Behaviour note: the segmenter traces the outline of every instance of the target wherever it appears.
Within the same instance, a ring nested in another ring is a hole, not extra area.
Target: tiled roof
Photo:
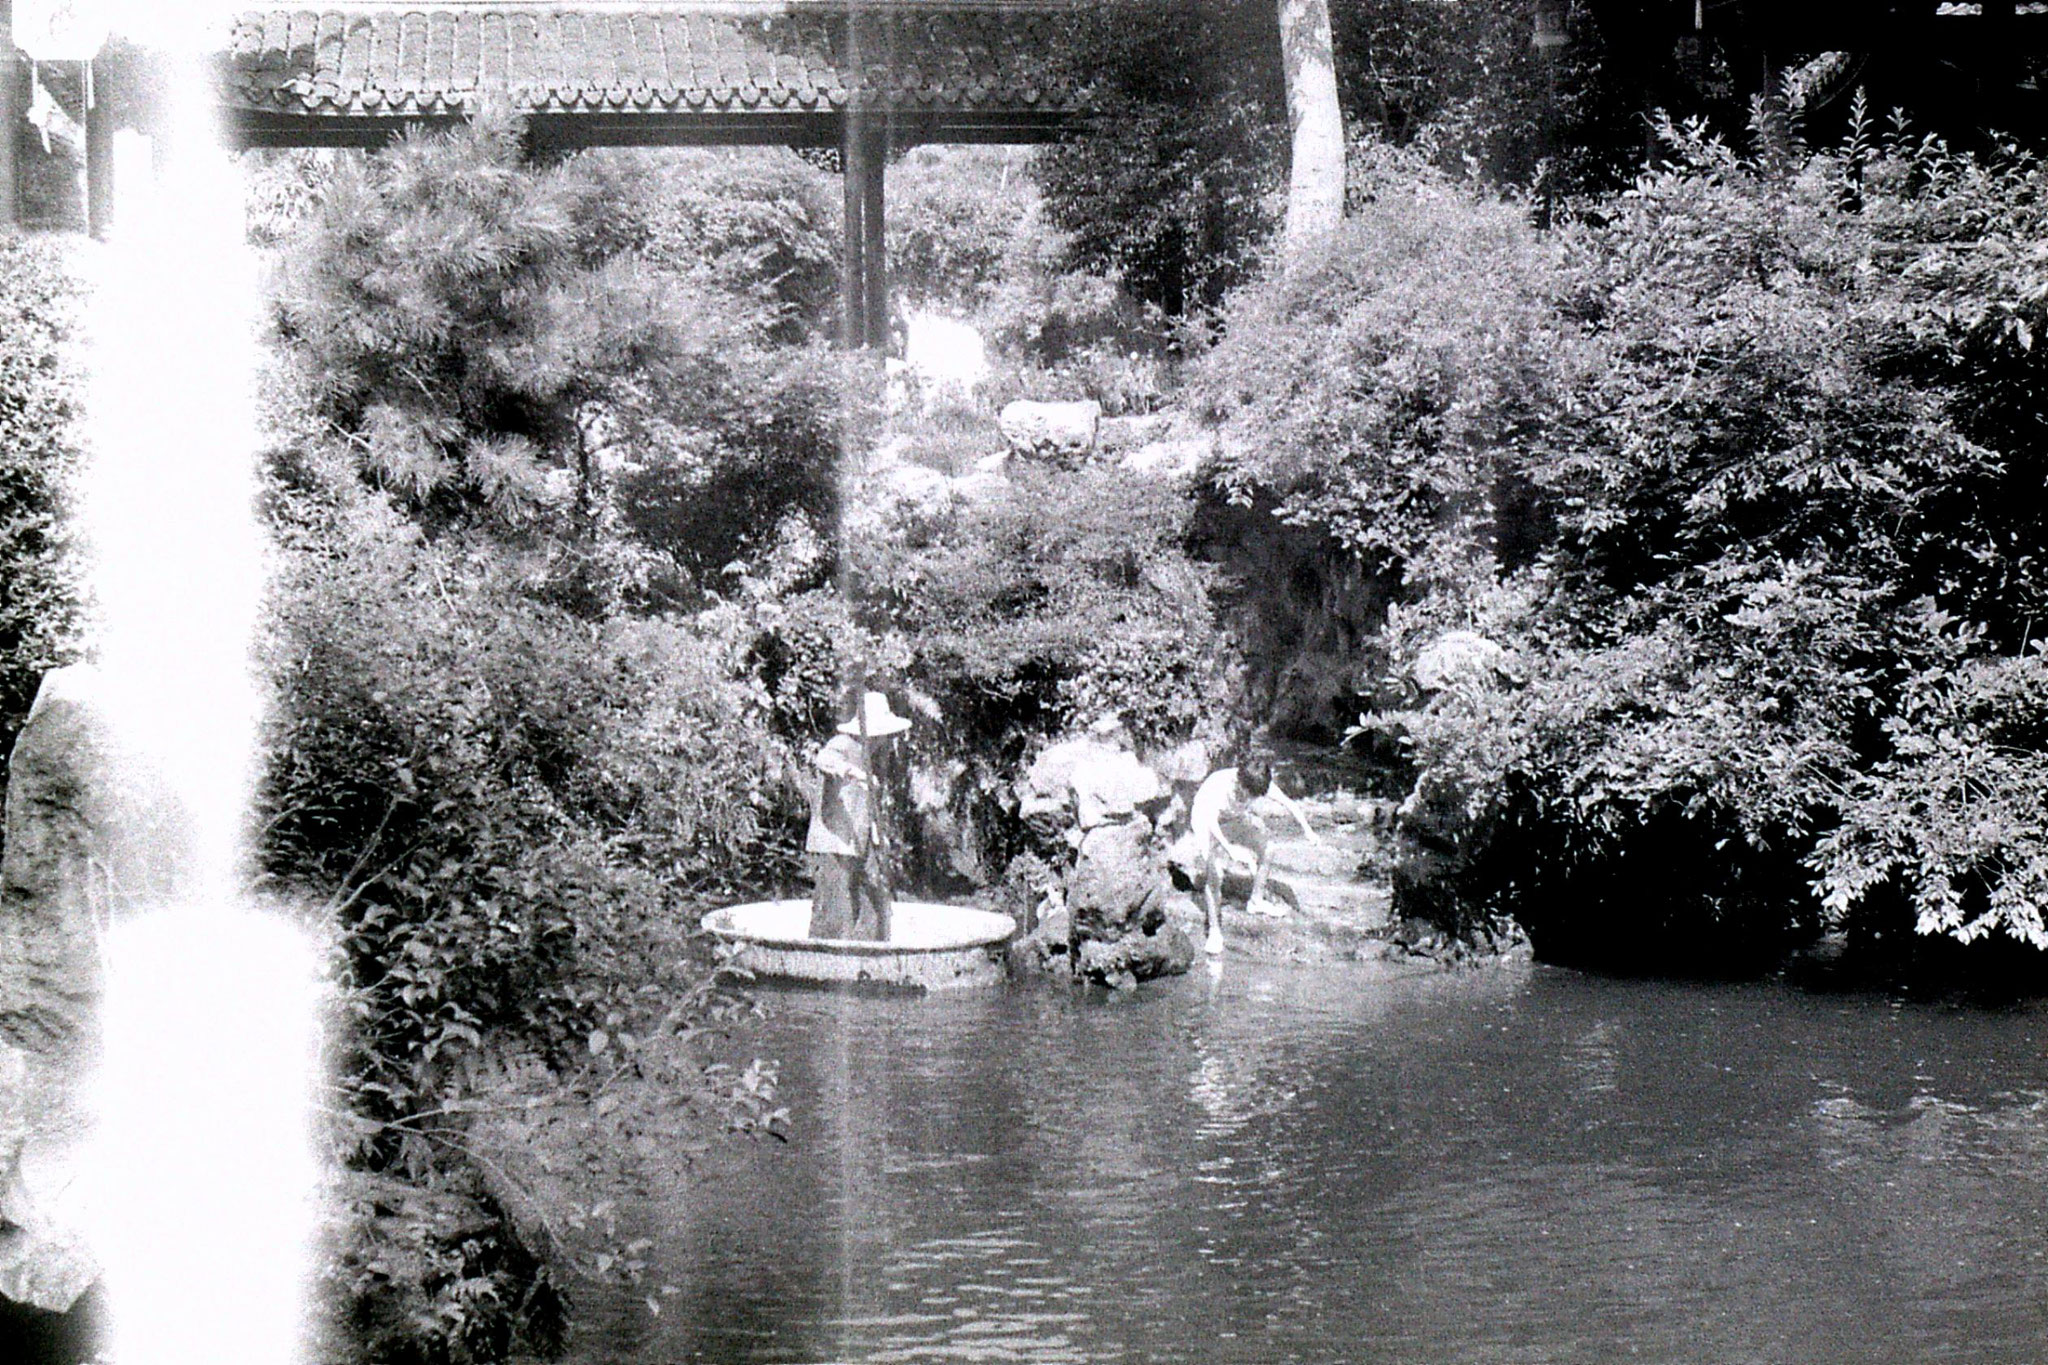
[[[866,0],[850,24],[847,4],[799,0],[725,0],[711,3],[479,4],[456,0],[438,7],[362,4],[313,10],[254,10],[237,18],[227,59],[228,103],[250,114],[352,118],[458,114],[501,95],[520,113],[780,114],[831,113],[849,103],[922,112],[1057,114],[1078,107],[1081,90],[1061,68],[1059,28],[1090,4],[925,0]]]

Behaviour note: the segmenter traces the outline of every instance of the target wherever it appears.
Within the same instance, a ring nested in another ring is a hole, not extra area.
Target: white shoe
[[[1220,929],[1214,929],[1209,932],[1205,942],[1204,949],[1206,953],[1212,956],[1220,956],[1224,951],[1224,941]]]

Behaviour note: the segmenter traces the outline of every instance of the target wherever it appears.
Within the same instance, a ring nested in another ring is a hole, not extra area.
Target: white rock
[[[1128,452],[1122,457],[1121,466],[1128,471],[1173,480],[1192,478],[1213,455],[1214,443],[1210,437],[1187,437],[1155,441]]]
[[[884,471],[875,482],[883,500],[896,506],[902,513],[927,518],[941,515],[951,503],[953,495],[953,480],[941,471],[914,464],[901,464]]]
[[[1020,801],[1032,811],[1049,811],[1063,808],[1070,803],[1072,792],[1072,775],[1077,765],[1086,758],[1115,752],[1095,740],[1083,738],[1062,741],[1049,746],[1035,758],[1017,785]]]
[[[88,1220],[81,1158],[88,1134],[78,1117],[62,1112],[66,1102],[46,1083],[38,1085],[26,1055],[0,1042],[0,1297],[52,1312],[66,1312],[99,1275],[83,1228]]]
[[[1213,771],[1214,765],[1208,744],[1201,740],[1190,740],[1155,758],[1155,766],[1168,781],[1199,784]]]
[[[869,452],[865,461],[865,470],[870,474],[877,474],[904,464],[912,440],[907,436],[900,435],[891,438]]]
[[[1074,402],[1038,402],[1019,400],[1006,405],[999,416],[999,425],[1012,450],[1025,454],[1074,456],[1089,454],[1094,450],[1101,416],[1101,405],[1093,400]]]
[[[1480,686],[1489,686],[1505,671],[1506,653],[1500,645],[1474,632],[1461,630],[1449,632],[1427,647],[1417,657],[1410,671],[1417,685],[1425,691],[1445,690],[1467,681]]]
[[[1084,831],[1109,822],[1129,819],[1138,812],[1138,808],[1159,800],[1166,792],[1157,774],[1133,755],[1120,749],[1083,756],[1073,767],[1069,780],[1074,794],[1077,822]]]
[[[951,493],[957,499],[966,503],[985,504],[1006,498],[1015,490],[1012,482],[1001,473],[978,470],[952,480]]]

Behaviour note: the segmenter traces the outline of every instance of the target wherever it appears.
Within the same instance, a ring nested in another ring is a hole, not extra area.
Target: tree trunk
[[[1335,229],[1342,219],[1345,184],[1345,136],[1337,88],[1328,0],[1278,0],[1279,23],[1292,139],[1290,178],[1284,245],[1290,257],[1305,244]]]

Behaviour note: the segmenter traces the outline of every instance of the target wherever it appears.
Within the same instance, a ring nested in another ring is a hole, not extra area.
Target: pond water
[[[1668,1362],[2040,1362],[2048,1352],[2048,1010],[1994,1012],[1802,993],[1785,986],[1618,982],[1540,967],[1399,979],[1235,962],[1126,998],[1015,989],[918,1000],[777,992],[750,1050],[781,1059],[794,1140],[722,1152],[688,1187],[633,1212],[657,1244],[660,1314],[635,1301],[586,1302],[580,1353],[587,1360],[747,1362]]]

